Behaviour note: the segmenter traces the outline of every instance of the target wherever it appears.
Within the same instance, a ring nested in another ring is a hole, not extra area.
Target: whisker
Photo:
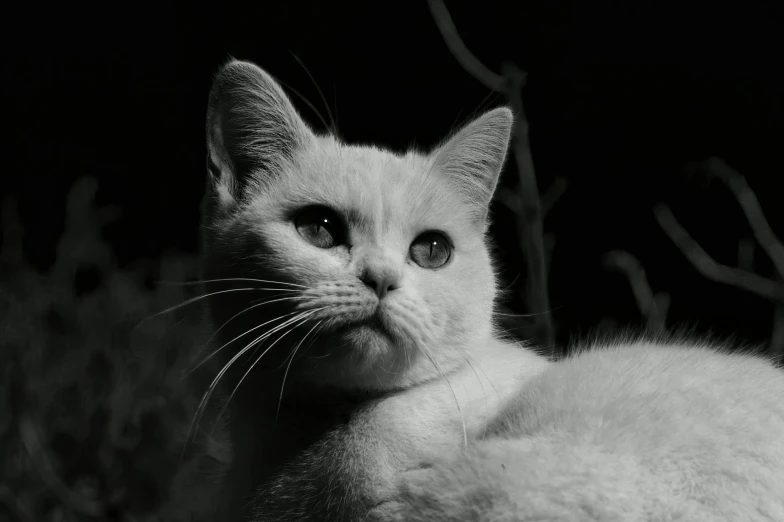
[[[317,116],[326,129],[330,128],[323,116],[313,103],[289,84],[280,80],[277,81],[289,90],[302,100]]]
[[[218,383],[235,362],[255,344],[262,341],[271,335],[301,318],[306,312],[299,312],[299,314],[293,318],[288,320],[262,335],[257,338],[237,353],[221,370],[213,380],[202,398],[189,428],[186,442],[191,439],[191,435],[193,432],[194,426],[198,426],[207,404]],[[224,407],[228,407],[228,400]],[[313,313],[318,310],[308,311]]]
[[[492,312],[492,315],[496,316],[515,317],[532,317],[538,314],[510,314],[498,312]]]
[[[210,337],[201,347],[194,357],[195,361],[203,352],[212,342],[219,332],[233,320],[240,315],[257,307],[277,302],[303,300],[308,298],[295,296],[290,296],[281,298],[269,300],[256,303],[242,310],[223,323]],[[219,348],[205,359],[199,363],[185,374],[182,379],[186,378],[194,371],[210,359],[213,355],[238,338],[248,333],[253,330],[249,330]],[[277,320],[297,312],[295,311],[272,320]],[[268,322],[263,324],[268,324]]]
[[[330,120],[332,124],[332,132],[337,135],[337,125],[329,106],[323,93],[318,84],[312,75],[309,70],[302,61],[293,51],[289,50],[289,51],[306,73],[315,87],[327,111]]]
[[[496,315],[518,317],[533,317],[541,315],[550,314],[555,311],[563,307],[563,304],[558,306],[550,309],[546,311],[532,313],[520,314],[506,314],[499,312],[492,311],[492,315]]]
[[[292,357],[292,353],[276,368],[276,372],[282,370],[287,364]],[[311,339],[307,346],[303,349],[303,353],[312,346],[316,339],[315,334]],[[324,326],[326,319],[321,319],[316,326],[317,327]]]
[[[187,378],[187,376],[211,359],[216,354],[238,339],[268,324],[302,312],[296,309],[295,311],[284,314],[251,328],[227,342],[214,351],[187,373],[183,378]]]
[[[464,352],[463,355],[466,361],[471,368],[474,373],[481,384],[481,380],[476,372],[476,367],[483,374],[488,381],[493,390],[500,399],[501,397],[500,393],[495,386],[492,380],[482,368],[478,365],[476,365],[476,361],[469,354]],[[483,391],[484,393],[484,386]]]
[[[463,354],[463,358],[471,369],[480,384],[482,391],[483,397],[486,397],[486,394],[484,385],[469,357],[467,354]],[[485,414],[484,419],[482,431],[486,431],[489,421],[489,416]],[[500,399],[500,395],[495,387],[492,383],[492,381],[490,381],[491,386],[496,393]],[[486,373],[483,371],[481,372],[487,377]]]
[[[275,421],[277,422],[279,416],[285,384],[288,372],[295,357],[297,351],[305,340],[316,328],[322,324],[323,320],[321,320],[308,331],[292,352],[287,365],[282,382],[276,414]]]
[[[222,282],[236,281],[251,282],[257,282],[267,284],[278,284],[287,286],[291,286],[304,289],[308,288],[307,286],[293,283],[278,281],[267,280],[251,278],[220,278],[216,279],[211,279],[182,282],[168,281],[156,281],[154,284],[170,286],[195,286],[203,283]]]
[[[255,288],[241,288],[237,289],[229,289],[213,292],[192,298],[189,299],[179,304],[170,307],[164,310],[151,315],[141,320],[134,328],[134,330],[138,328],[145,322],[151,319],[164,314],[169,313],[180,308],[181,308],[208,297],[220,294],[232,292],[251,291],[256,291],[273,290],[278,291],[281,289]]]
[[[281,325],[277,330],[294,322],[301,321],[286,331],[264,350],[243,375],[227,400],[222,410],[219,414],[215,424],[215,426],[225,410],[227,409],[230,402],[236,392],[239,388],[246,377],[252,371],[255,366],[264,356],[271,349],[284,337],[298,327],[305,323],[310,315],[311,315],[319,310],[309,310],[290,320],[285,325]],[[265,339],[269,337],[275,331],[271,331],[266,335]]]
[[[309,298],[302,296],[288,296],[280,298],[257,302],[253,302],[250,306],[233,315],[231,318],[226,321],[217,329],[215,331],[205,344],[209,344],[219,332],[233,320],[240,315],[260,306],[277,302],[290,301],[306,300]],[[269,297],[278,297],[277,295]]]
[[[424,346],[421,346],[422,351],[428,358],[437,370],[446,383],[449,389],[452,394],[456,404],[458,412],[460,413],[464,441],[464,447],[467,447],[467,431],[464,416],[463,416],[459,401],[455,392],[445,373],[443,371],[437,361]]]

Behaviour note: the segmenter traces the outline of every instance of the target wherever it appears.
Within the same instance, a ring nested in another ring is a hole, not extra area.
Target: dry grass
[[[216,440],[202,433],[198,450],[184,451],[187,430],[204,386],[205,375],[197,374],[182,378],[205,338],[200,331],[198,305],[139,323],[144,318],[192,296],[193,287],[145,285],[145,281],[155,276],[165,281],[183,281],[196,276],[196,258],[172,256],[128,270],[119,270],[109,247],[101,237],[101,228],[117,214],[111,209],[98,209],[92,204],[97,182],[82,178],[69,194],[66,230],[58,246],[57,261],[47,274],[39,274],[24,262],[21,246],[22,233],[12,200],[4,202],[2,256],[0,260],[0,418],[0,520],[55,521],[80,520],[198,520],[210,507],[217,477],[226,464]],[[79,296],[74,283],[78,271],[88,267],[100,273],[100,286]],[[206,420],[205,433],[212,425]]]

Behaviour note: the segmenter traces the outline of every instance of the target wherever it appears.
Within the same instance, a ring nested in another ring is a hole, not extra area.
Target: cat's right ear
[[[214,79],[209,98],[206,127],[208,155],[207,167],[211,185],[221,207],[230,208],[240,201],[248,185],[263,186],[270,177],[277,175],[297,150],[305,145],[308,140],[313,139],[313,133],[299,115],[291,102],[274,78],[253,63],[232,59],[218,71]]]
[[[465,199],[475,220],[485,225],[490,203],[500,176],[505,160],[514,120],[512,111],[504,106],[487,112],[463,127],[432,153],[436,168],[445,174]]]

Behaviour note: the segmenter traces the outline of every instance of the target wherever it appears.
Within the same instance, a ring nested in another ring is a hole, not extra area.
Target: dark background
[[[653,290],[672,294],[669,323],[762,342],[770,335],[772,306],[752,294],[704,280],[658,227],[650,207],[654,202],[667,201],[680,221],[719,263],[737,264],[738,241],[752,234],[732,194],[718,182],[706,188],[683,172],[683,164],[717,154],[747,177],[775,231],[781,233],[784,222],[781,187],[783,122],[781,56],[784,45],[784,3],[777,0],[747,0],[730,3],[525,0],[517,2],[447,2],[466,45],[491,69],[498,71],[503,60],[512,60],[529,73],[524,96],[538,181],[543,191],[559,176],[570,186],[545,220],[545,230],[556,238],[550,283],[551,301],[560,339],[595,328],[602,317],[612,316],[622,323],[641,324],[626,277],[602,267],[602,255],[609,250],[628,250],[644,264]],[[71,7],[28,6],[28,13],[9,13],[4,22],[4,126],[8,135],[2,170],[3,191],[17,199],[26,229],[24,244],[26,257],[42,272],[51,265],[63,223],[65,193],[77,177],[92,176],[99,180],[98,201],[122,207],[122,217],[108,229],[108,237],[122,265],[168,252],[196,252],[199,203],[205,175],[204,115],[211,76],[229,55],[254,61],[311,101],[327,118],[327,109],[299,58],[318,83],[345,141],[380,143],[399,150],[413,144],[428,148],[476,112],[504,102],[463,70],[444,44],[425,2],[267,2],[242,5]],[[511,212],[497,205],[494,230],[502,257],[504,279],[519,290],[524,274]],[[307,120],[323,130],[317,115],[293,93],[292,98]],[[772,268],[758,248],[757,272],[772,277]],[[515,177],[510,165],[503,184],[510,186]],[[522,313],[521,303],[513,299],[510,306]]]

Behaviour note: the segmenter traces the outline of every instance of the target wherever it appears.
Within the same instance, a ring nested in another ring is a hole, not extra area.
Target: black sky
[[[672,293],[672,321],[761,341],[770,330],[770,305],[751,295],[704,280],[658,228],[650,208],[653,203],[667,201],[680,220],[718,262],[736,264],[738,240],[752,235],[734,198],[718,183],[706,189],[684,174],[682,164],[718,155],[746,176],[775,230],[784,235],[782,191],[784,120],[781,57],[784,46],[784,3],[768,0],[725,2],[570,2],[535,0],[518,2],[447,2],[464,42],[490,68],[498,70],[503,60],[512,60],[530,73],[524,98],[530,124],[532,148],[540,186],[545,190],[558,176],[569,180],[569,189],[545,221],[545,229],[557,236],[550,283],[556,320],[569,331],[590,329],[606,314],[634,322],[638,314],[625,279],[602,268],[601,255],[609,250],[626,249],[643,261],[654,290]],[[108,232],[121,263],[171,250],[195,252],[199,201],[204,181],[204,117],[211,76],[228,55],[256,62],[312,102],[326,118],[328,112],[300,60],[319,85],[346,141],[381,143],[398,150],[413,144],[427,148],[476,112],[504,102],[461,69],[447,50],[424,2],[329,2],[299,1],[194,7],[148,6],[87,8],[31,6],[6,20],[4,86],[10,144],[4,164],[3,189],[19,200],[28,232],[24,243],[31,260],[42,270],[51,261],[61,226],[66,191],[77,177],[88,175],[100,180],[99,201],[120,206],[124,215]],[[498,205],[494,227],[509,283],[522,271],[510,213]],[[292,93],[305,118],[323,130],[319,117]],[[769,276],[772,270],[758,250],[758,271]]]

